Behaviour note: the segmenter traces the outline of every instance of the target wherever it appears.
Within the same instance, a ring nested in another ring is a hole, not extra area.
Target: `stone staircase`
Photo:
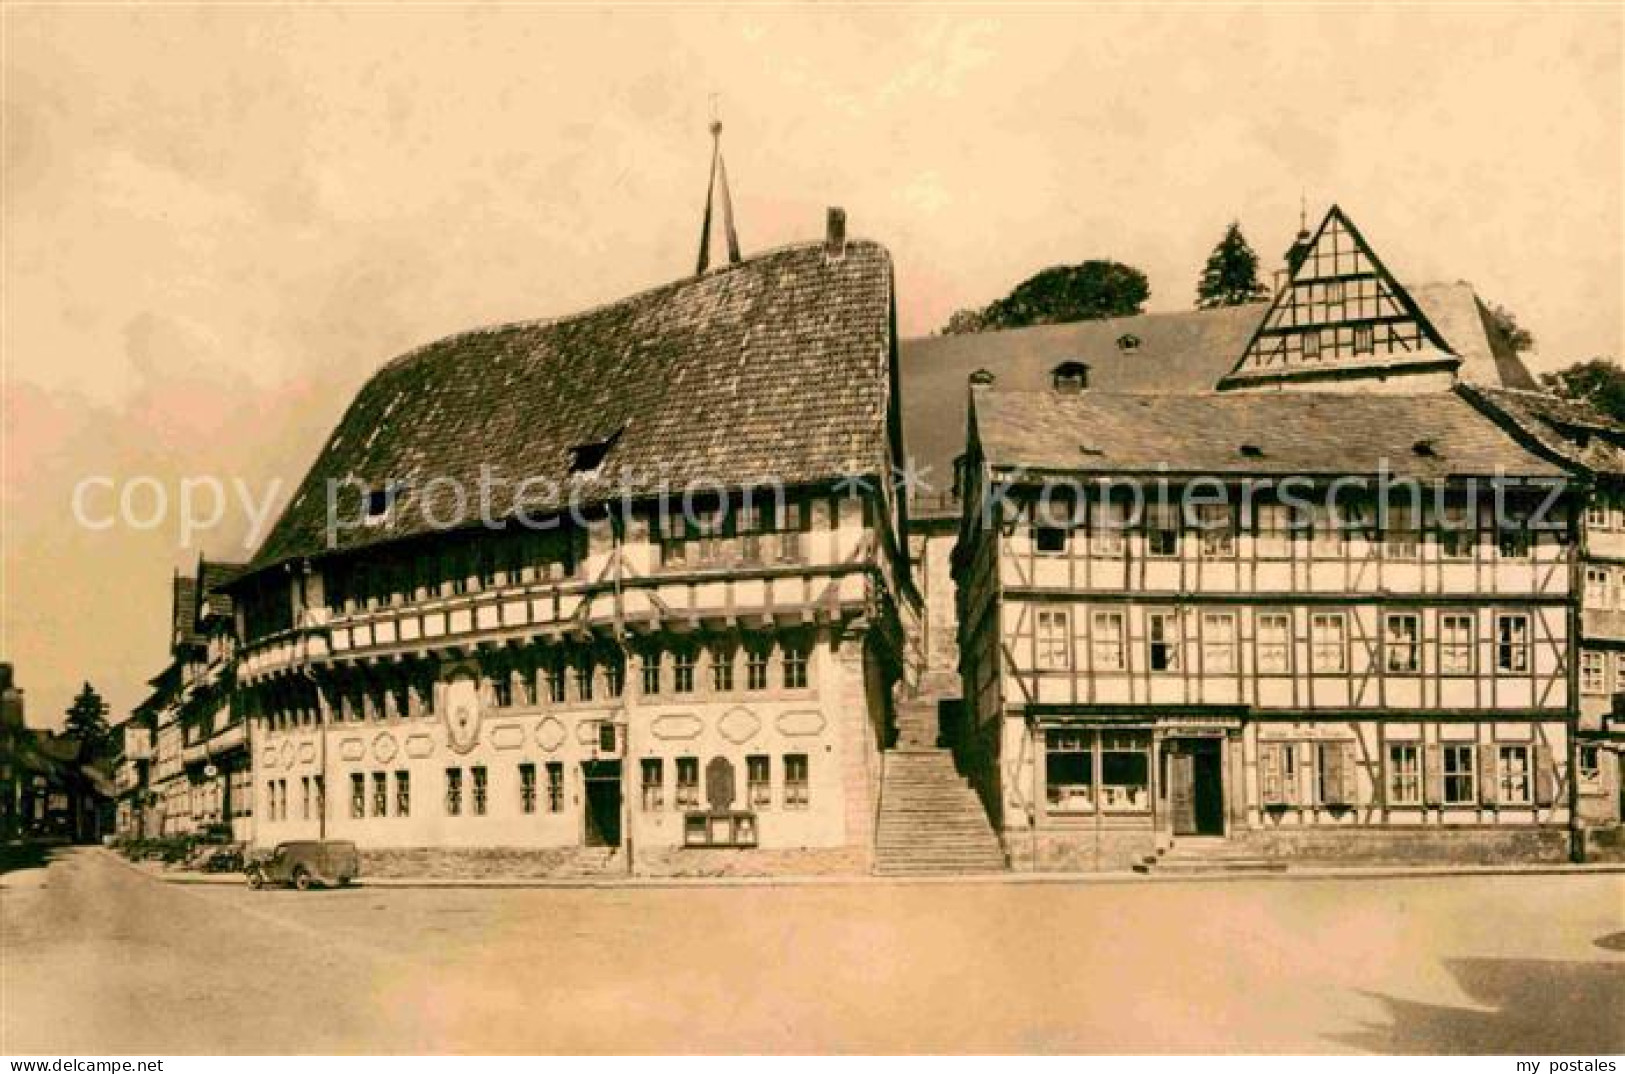
[[[1285,872],[1287,864],[1279,859],[1266,857],[1217,837],[1179,837],[1169,846],[1162,847],[1133,866],[1134,872],[1151,875],[1199,875]]]
[[[1005,870],[1004,854],[978,797],[956,770],[951,751],[938,745],[937,697],[925,696],[902,701],[897,708],[897,743],[884,754],[880,809],[876,840],[875,871],[882,875],[913,875],[983,873]]]

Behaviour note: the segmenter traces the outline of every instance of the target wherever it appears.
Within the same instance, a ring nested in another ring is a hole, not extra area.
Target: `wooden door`
[[[1197,835],[1197,827],[1194,778],[1194,757],[1176,743],[1170,743],[1167,747],[1169,751],[1169,801],[1174,835]]]

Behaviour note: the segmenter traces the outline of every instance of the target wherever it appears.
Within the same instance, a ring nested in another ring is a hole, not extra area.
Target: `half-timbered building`
[[[1387,396],[1313,393],[1165,396],[1091,391],[1064,379],[1045,391],[1004,390],[986,373],[971,390],[965,507],[956,558],[966,715],[960,745],[1015,865],[1033,868],[1121,868],[1193,839],[1219,840],[1267,859],[1289,856],[1363,860],[1562,860],[1569,852],[1574,533],[1564,469],[1526,450],[1453,392]]]
[[[254,725],[258,843],[319,836],[354,840],[381,870],[403,857],[525,850],[530,870],[628,868],[654,873],[867,866],[893,685],[904,676],[916,600],[900,545],[905,510],[887,480],[902,451],[895,382],[894,291],[889,255],[874,242],[846,239],[844,215],[832,209],[826,240],[741,259],[729,223],[729,262],[666,285],[574,317],[468,331],[390,362],[361,390],[245,576],[233,586],[244,643],[239,674]]]

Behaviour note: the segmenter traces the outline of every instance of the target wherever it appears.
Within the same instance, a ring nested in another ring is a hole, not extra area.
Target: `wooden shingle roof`
[[[1216,475],[1373,475],[1385,470],[1398,477],[1434,480],[1455,476],[1557,477],[1565,472],[1558,466],[1530,452],[1454,392],[1413,395],[1306,393],[1163,395],[1087,391],[1079,394],[978,388],[972,392],[976,433],[988,463],[997,468],[1067,473]]]
[[[1592,406],[1544,392],[1462,385],[1459,390],[1468,399],[1504,421],[1549,456],[1593,474],[1616,478],[1625,477],[1625,427]]]
[[[339,487],[339,518],[359,520],[367,489],[398,488],[384,524],[343,528],[332,548],[352,548],[429,532],[457,516],[453,481],[470,497],[466,524],[477,524],[481,468],[508,486],[495,488],[490,513],[499,518],[514,510],[513,484],[533,478],[521,506],[533,516],[570,505],[658,494],[662,485],[680,493],[691,481],[731,487],[773,478],[790,485],[885,473],[892,339],[893,266],[883,246],[854,239],[834,258],[819,244],[780,249],[571,317],[477,330],[433,343],[390,362],[363,387],[251,564],[251,570],[331,550],[326,537],[328,482],[353,477],[358,483]],[[614,439],[596,477],[570,476],[574,447]]]

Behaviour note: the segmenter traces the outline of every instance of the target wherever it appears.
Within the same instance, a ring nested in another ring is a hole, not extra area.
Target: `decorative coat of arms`
[[[443,710],[449,745],[457,753],[467,753],[477,744],[482,720],[482,709],[478,679],[471,673],[465,671],[454,674],[446,683]]]

